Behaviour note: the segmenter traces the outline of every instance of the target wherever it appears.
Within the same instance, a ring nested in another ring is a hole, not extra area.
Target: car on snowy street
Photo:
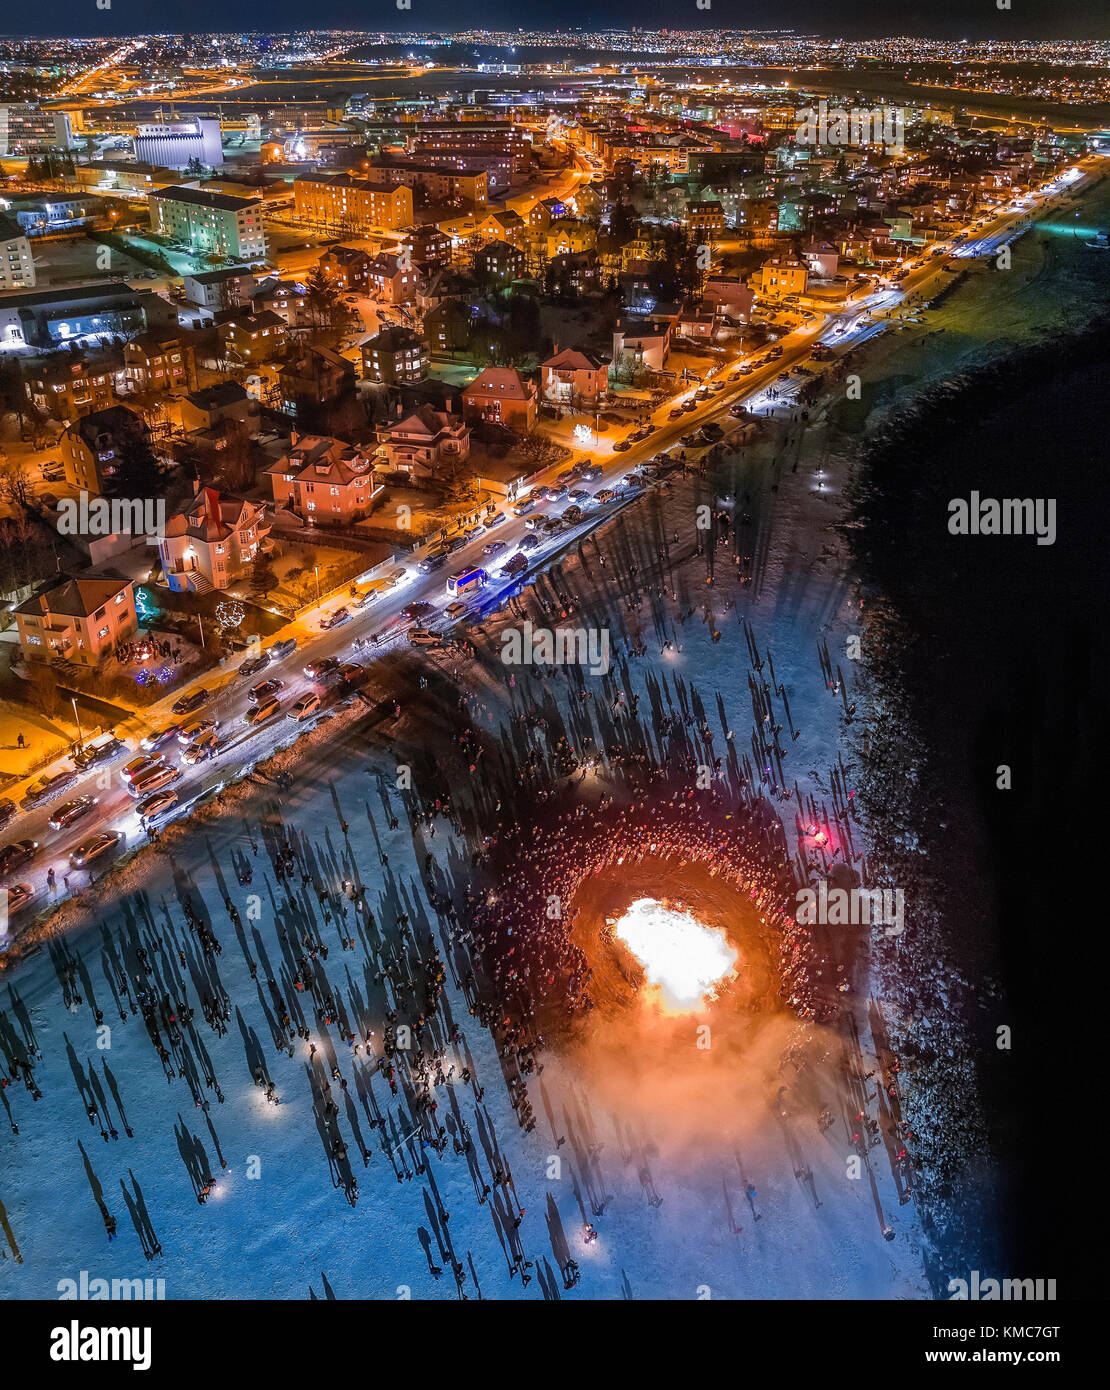
[[[72,868],[84,868],[114,850],[123,840],[123,833],[116,831],[106,831],[99,833],[90,840],[76,847],[69,857],[69,862]]]

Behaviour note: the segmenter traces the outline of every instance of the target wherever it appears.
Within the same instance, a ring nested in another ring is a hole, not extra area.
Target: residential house
[[[516,369],[511,367],[487,367],[463,390],[464,416],[468,421],[481,420],[494,421],[520,432],[529,432],[534,427],[537,403],[536,385],[524,380]]]
[[[244,575],[260,549],[266,549],[270,528],[265,522],[265,506],[260,504],[222,496],[215,488],[198,486],[190,507],[167,519],[163,536],[158,541],[160,561],[167,586],[174,591],[202,593],[226,589]]]
[[[367,271],[368,292],[391,305],[415,303],[418,287],[418,277],[415,268],[410,264],[403,266],[397,254],[381,253],[369,265]]]
[[[247,314],[218,326],[218,334],[224,353],[228,359],[246,364],[268,361],[281,354],[286,345],[287,325],[272,311],[267,310],[255,315]]]
[[[431,350],[437,353],[443,353],[463,351],[468,347],[471,333],[472,316],[470,307],[456,298],[444,298],[424,315],[424,333]]]
[[[339,290],[366,293],[368,288],[368,275],[372,257],[363,249],[341,245],[337,245],[328,249],[320,258],[318,264]]]
[[[523,251],[505,241],[492,241],[481,247],[474,254],[474,272],[480,282],[496,281],[503,284],[523,274],[525,263],[525,255]]]
[[[61,453],[67,484],[96,496],[102,494],[109,480],[118,468],[121,454],[130,443],[148,439],[145,422],[139,413],[124,405],[116,405],[81,416],[69,425],[62,436]]]
[[[390,326],[364,342],[361,347],[364,380],[387,385],[418,381],[425,375],[428,364],[428,352],[424,340],[415,331],[402,326]]]
[[[21,651],[26,659],[49,662],[64,661],[87,667],[99,667],[112,657],[117,646],[133,637],[139,629],[132,580],[113,577],[72,578],[34,595],[16,608],[15,615]]]
[[[808,277],[808,271],[805,263],[792,254],[781,254],[772,257],[762,265],[756,282],[759,292],[766,297],[784,297],[788,295],[804,293]]]
[[[544,403],[563,409],[594,411],[604,404],[608,388],[608,361],[594,353],[575,348],[559,349],[541,365],[541,397]]]
[[[294,431],[288,451],[265,471],[270,480],[275,503],[292,509],[306,523],[312,525],[351,525],[368,517],[383,499],[384,488],[374,481],[371,454],[331,437],[312,435],[298,436]]]
[[[178,335],[149,330],[124,345],[123,349],[124,375],[127,391],[156,394],[188,391],[195,381],[195,372],[193,347]]]
[[[468,458],[469,452],[470,429],[459,416],[440,411],[427,404],[418,407],[379,432],[385,469],[391,473],[406,473],[410,481],[421,481],[452,470]]]
[[[278,369],[279,388],[284,411],[293,416],[307,405],[322,405],[335,401],[354,388],[356,376],[354,364],[331,349],[315,347],[307,347]]]

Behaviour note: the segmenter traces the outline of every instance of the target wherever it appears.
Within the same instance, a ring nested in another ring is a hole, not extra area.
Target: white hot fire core
[[[665,1007],[674,1012],[689,1011],[715,996],[716,990],[734,970],[737,957],[723,930],[705,925],[687,911],[670,908],[653,898],[642,898],[633,902],[613,926],[614,932],[643,966],[648,984],[657,990]]]

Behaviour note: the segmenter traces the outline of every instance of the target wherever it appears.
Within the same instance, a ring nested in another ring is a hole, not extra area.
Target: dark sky
[[[827,36],[874,37],[892,33],[954,38],[1110,38],[1110,7],[1102,0],[1011,0],[1010,11],[998,11],[994,0],[937,0],[905,6],[883,5],[873,0],[713,0],[710,11],[698,10],[694,0],[599,0],[585,5],[563,0],[414,0],[408,12],[397,11],[394,0],[219,0],[190,0],[183,6],[167,6],[163,0],[112,0],[111,10],[96,10],[94,0],[53,0],[49,6],[31,7],[5,6],[0,29],[9,33],[72,34],[126,34],[188,25],[192,32],[269,29],[285,31],[303,28],[308,21],[328,27],[417,29],[506,28],[577,24],[588,26],[639,24],[648,27],[786,27]]]

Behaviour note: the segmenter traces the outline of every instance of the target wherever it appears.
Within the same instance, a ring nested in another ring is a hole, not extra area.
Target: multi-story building
[[[242,266],[199,273],[187,274],[182,278],[186,303],[211,312],[246,306],[258,283],[257,277]]]
[[[26,659],[45,662],[64,661],[87,667],[98,667],[112,657],[117,646],[133,637],[138,627],[133,585],[129,579],[90,577],[67,580],[29,598],[14,611],[21,650]]]
[[[758,289],[762,295],[772,297],[784,297],[791,294],[803,294],[806,288],[808,273],[806,264],[793,255],[782,254],[771,258],[763,264],[759,272]]]
[[[374,481],[371,455],[331,437],[294,434],[288,452],[265,470],[270,479],[274,501],[277,505],[290,507],[306,523],[314,525],[351,525],[368,517],[383,500],[384,487]]]
[[[270,527],[265,525],[265,505],[228,497],[223,499],[215,488],[197,486],[191,505],[182,512],[167,519],[163,535],[158,540],[159,556],[167,586],[174,591],[204,593],[213,590],[223,590],[242,577],[260,549],[265,549]]]
[[[530,432],[535,423],[536,407],[536,386],[526,381],[514,367],[487,367],[463,390],[464,416],[468,421],[492,421],[523,433]]]
[[[0,343],[53,348],[89,339],[103,340],[117,335],[124,336],[141,331],[147,326],[146,306],[150,301],[148,295],[124,285],[107,286],[94,284],[61,289],[36,290],[10,294],[0,298]],[[158,304],[168,311],[165,301],[159,299]]]
[[[428,351],[423,339],[413,330],[400,326],[390,326],[364,342],[361,347],[364,380],[387,385],[419,381],[424,377],[428,364]]]
[[[121,394],[125,391],[159,394],[180,391],[188,391],[195,383],[195,371],[193,359],[193,347],[179,335],[164,331],[148,330],[123,346],[123,385],[117,387]]]
[[[215,255],[245,262],[265,260],[267,254],[261,200],[240,198],[184,186],[172,186],[148,193],[152,229],[157,233],[188,246],[195,253]]]
[[[457,202],[473,210],[484,210],[488,201],[488,178],[484,169],[443,167],[434,164],[411,161],[392,161],[388,163],[369,166],[364,172],[366,182],[373,186],[404,184],[415,194],[421,193],[428,202]]]
[[[55,149],[70,150],[75,145],[69,112],[44,109],[29,103],[0,104],[0,156],[25,155]]]
[[[558,408],[587,411],[595,410],[605,402],[608,388],[608,362],[596,354],[579,349],[570,348],[559,351],[556,346],[555,354],[541,365],[541,393],[543,401]]]
[[[382,252],[371,261],[367,269],[367,289],[370,294],[382,298],[387,304],[396,305],[415,303],[418,291],[418,274],[411,264],[406,267],[399,255]]]
[[[223,164],[220,124],[218,118],[184,117],[178,121],[139,124],[134,141],[136,160],[173,169],[185,169],[195,158],[202,166],[217,167]]]
[[[86,356],[61,353],[24,368],[24,384],[27,395],[40,413],[68,423],[82,416],[108,408],[115,403],[115,373],[123,364],[90,359]]]
[[[425,141],[418,141],[413,151],[420,163],[432,168],[449,169],[467,173],[481,171],[486,174],[487,186],[487,195],[499,195],[511,186],[514,164],[512,155],[507,151],[474,145],[462,146],[449,150],[440,149]]]
[[[425,265],[429,264],[441,266],[445,265],[450,257],[451,246],[450,239],[435,224],[424,224],[414,229],[406,239],[414,263]]]
[[[230,359],[248,365],[271,360],[283,351],[287,340],[287,324],[276,314],[269,310],[256,314],[246,314],[220,325],[217,332],[225,353]]]
[[[63,434],[60,451],[67,483],[97,496],[103,493],[107,482],[118,469],[121,456],[130,443],[147,440],[148,434],[142,415],[126,406],[114,405],[82,416],[71,423]]]
[[[469,457],[470,430],[460,417],[424,404],[379,432],[384,458],[383,467],[391,473],[406,473],[410,481],[421,481],[452,470]]]
[[[36,282],[35,270],[28,237],[25,229],[14,218],[0,212],[0,291],[14,290],[33,287]]]
[[[300,221],[320,230],[351,234],[379,228],[396,229],[410,227],[414,221],[412,189],[399,180],[373,183],[344,174],[329,175],[313,174],[299,177],[294,182],[294,216]]]
[[[546,234],[546,252],[549,260],[557,256],[572,254],[595,249],[597,239],[596,229],[589,224],[570,217],[557,218],[550,225]]]
[[[367,251],[356,247],[337,245],[332,247],[321,256],[318,265],[341,291],[366,291],[368,287],[368,274],[371,258]]]
[[[720,202],[688,202],[684,218],[687,230],[692,235],[711,241],[717,239],[724,230],[725,220],[724,210]]]
[[[329,348],[307,347],[277,370],[283,410],[296,417],[307,406],[328,404],[340,398],[355,386],[355,365]]]
[[[477,250],[474,256],[474,271],[479,280],[490,280],[504,282],[520,276],[524,271],[526,259],[524,252],[504,241],[497,240],[488,243]]]

